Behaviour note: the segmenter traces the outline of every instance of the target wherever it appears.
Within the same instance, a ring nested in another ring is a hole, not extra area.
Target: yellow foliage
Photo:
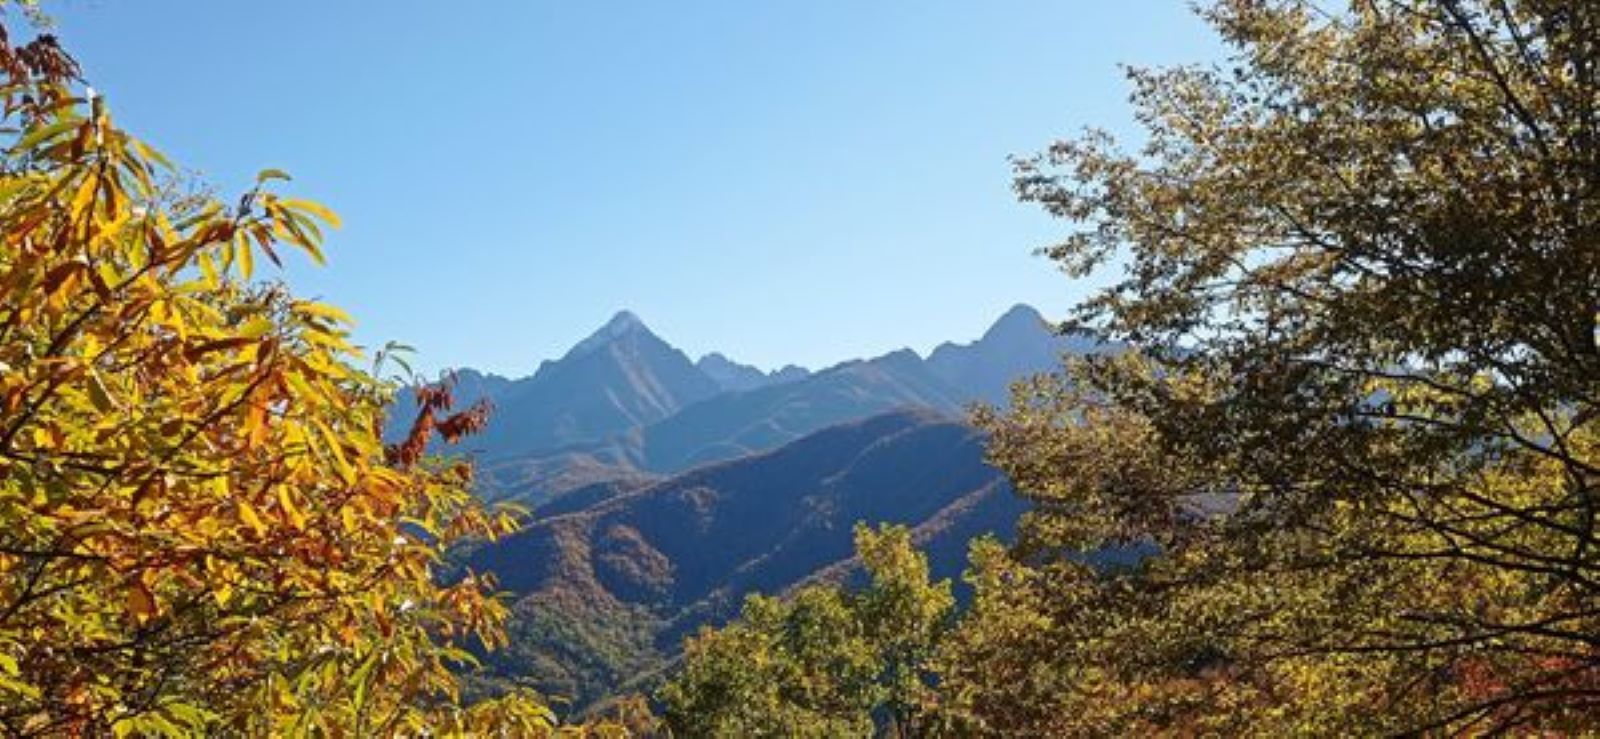
[[[283,286],[251,280],[260,255],[277,264],[286,249],[321,258],[322,227],[338,225],[333,213],[317,203],[281,197],[269,188],[285,176],[271,171],[232,204],[183,190],[162,156],[114,126],[101,100],[80,96],[74,63],[45,36],[23,48],[0,47],[6,139],[0,176],[0,726],[13,735],[245,735],[249,736],[540,735],[552,732],[552,713],[532,696],[516,694],[470,706],[461,706],[455,669],[472,662],[468,643],[497,644],[505,611],[481,577],[441,585],[434,568],[443,550],[465,538],[498,536],[512,524],[480,507],[469,492],[466,468],[388,455],[377,433],[393,388],[359,369],[345,329],[351,318],[332,306],[297,300]]]

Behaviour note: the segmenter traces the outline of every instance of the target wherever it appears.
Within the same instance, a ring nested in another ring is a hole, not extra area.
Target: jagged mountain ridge
[[[796,381],[804,379],[811,374],[809,370],[792,364],[770,372],[764,372],[756,367],[735,362],[719,352],[712,352],[701,357],[696,363],[696,367],[717,383],[725,391],[737,392],[751,390],[770,385]]]
[[[720,393],[720,386],[696,368],[686,355],[655,335],[631,313],[623,312],[556,362],[546,362],[528,382],[515,385],[496,400],[496,423],[490,426],[495,448],[502,454],[537,451],[584,440],[599,439],[667,417],[688,406]]]
[[[484,398],[494,405],[493,421],[483,433],[467,441],[466,451],[482,459],[541,452],[581,442],[603,439],[669,416],[683,408],[723,392],[722,386],[699,370],[685,354],[658,337],[633,313],[623,310],[557,360],[543,362],[532,376],[511,380],[466,369],[455,372],[458,408]],[[414,406],[403,393],[392,416],[390,435],[398,433],[414,412]]]
[[[1062,353],[1092,351],[1095,347],[1083,341],[1061,337],[1029,306],[1015,306],[976,341],[965,345],[943,344],[925,360],[908,348],[871,359],[850,361],[788,382],[771,382],[745,390],[721,392],[652,423],[637,426],[604,439],[581,442],[552,450],[500,456],[484,466],[499,498],[538,504],[577,486],[616,476],[670,474],[699,465],[772,449],[823,428],[899,408],[920,407],[957,415],[973,402],[1004,403],[1010,383],[1024,375],[1057,368]]]

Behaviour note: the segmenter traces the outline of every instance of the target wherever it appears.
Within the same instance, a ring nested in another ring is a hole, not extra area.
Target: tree
[[[705,629],[687,641],[680,671],[660,692],[669,726],[686,736],[726,737],[747,736],[871,736],[878,725],[887,736],[919,731],[932,690],[929,680],[933,648],[947,626],[954,603],[948,582],[930,583],[926,558],[912,547],[909,529],[887,526],[875,531],[859,523],[856,529],[857,552],[871,582],[857,593],[826,585],[808,585],[786,600],[756,595],[747,600],[739,619],[719,630]]]
[[[1079,712],[1076,727],[1342,733],[1594,730],[1600,702],[1600,567],[1595,525],[1600,466],[1600,345],[1600,4],[1529,0],[1359,0],[1340,10],[1301,0],[1222,0],[1203,12],[1234,50],[1231,67],[1133,71],[1134,102],[1149,139],[1131,154],[1097,131],[1018,163],[1019,195],[1080,226],[1047,254],[1074,275],[1120,264],[1126,278],[1080,306],[1070,326],[1139,348],[1124,355],[1088,358],[1060,377],[1020,387],[1011,411],[981,417],[994,436],[992,458],[1037,505],[1024,521],[1017,555],[1002,567],[1040,593],[1021,602],[991,584],[956,644],[983,645],[1055,686],[1038,694],[1054,711]],[[1101,577],[1072,572],[1064,551],[1138,541],[1157,543],[1162,553],[1133,572]],[[993,612],[1043,624],[1055,638],[1005,638]],[[973,700],[964,709],[973,725],[999,726],[1007,718]],[[981,675],[952,679],[981,694]]]
[[[420,455],[431,434],[451,440],[482,425],[482,408],[451,414],[448,388],[424,388],[410,438],[386,450],[377,431],[394,386],[358,368],[343,312],[252,278],[254,262],[293,248],[321,261],[322,228],[338,221],[320,204],[278,196],[271,186],[288,177],[270,169],[233,204],[180,188],[162,156],[114,126],[104,104],[78,84],[78,67],[48,34],[14,47],[0,27],[0,97],[7,134],[0,162],[0,724],[9,735],[446,735],[496,730],[534,736],[549,731],[550,712],[526,694],[459,706],[455,670],[468,662],[467,640],[496,644],[505,610],[476,575],[442,586],[432,572],[443,550],[468,537],[493,537],[513,525],[509,517],[480,508],[469,492],[471,466]]]

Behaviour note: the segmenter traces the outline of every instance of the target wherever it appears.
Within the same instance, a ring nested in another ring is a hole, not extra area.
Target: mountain
[[[584,441],[600,440],[667,417],[683,408],[722,392],[718,383],[699,370],[687,356],[658,337],[635,314],[623,310],[557,360],[543,362],[532,377],[510,380],[465,369],[457,372],[457,408],[485,397],[494,404],[493,421],[485,431],[468,442],[465,449],[485,459],[545,451]],[[402,430],[415,411],[409,398],[401,397],[388,430],[391,437]]]
[[[775,448],[823,428],[900,408],[925,408],[953,414],[962,410],[957,394],[928,373],[914,353],[905,350],[874,359],[845,363],[796,382],[764,386],[750,391],[720,394],[655,423],[636,428],[603,441],[581,443],[550,452],[498,459],[484,466],[485,476],[494,482],[498,498],[538,505],[578,485],[630,475],[675,473],[703,464],[736,458]]]
[[[925,364],[929,372],[951,387],[961,389],[970,399],[995,404],[1007,403],[1010,384],[1026,376],[1059,368],[1063,354],[1086,354],[1100,349],[1098,344],[1089,339],[1061,336],[1032,306],[1018,305],[1008,310],[977,341],[967,344],[943,343],[931,352]]]
[[[856,521],[905,523],[930,558],[936,577],[954,577],[963,566],[967,540],[984,532],[1008,532],[1023,508],[999,473],[984,463],[981,434],[946,415],[928,410],[902,410],[821,430],[772,451],[705,466],[649,484],[576,492],[541,511],[532,526],[472,553],[466,562],[473,570],[493,572],[513,596],[512,646],[489,657],[500,675],[534,676],[547,693],[569,696],[580,706],[667,662],[685,633],[730,616],[748,592],[780,592],[815,577],[844,577],[853,570],[851,530]]]
[[[486,478],[493,480],[498,496],[537,505],[580,485],[628,476],[670,474],[699,465],[772,449],[824,428],[900,408],[917,407],[958,415],[974,402],[1004,403],[1011,383],[1024,376],[1059,368],[1062,355],[1100,350],[1088,341],[1058,336],[1033,308],[1018,305],[1003,315],[978,340],[965,345],[942,344],[925,361],[909,348],[871,359],[850,361],[790,382],[771,382],[740,391],[724,391],[657,421],[606,438],[518,456],[503,457],[485,466]],[[708,358],[699,363],[716,374],[753,380],[759,370]]]
[[[696,362],[696,367],[718,384],[725,391],[746,391],[769,385],[795,381],[806,378],[810,373],[803,368],[791,364],[768,374],[755,367],[734,362],[719,352],[713,352],[704,356]]]
[[[665,418],[681,409],[720,392],[718,384],[695,367],[688,357],[655,335],[633,314],[624,310],[558,360],[542,364],[531,380],[517,385],[497,399],[496,421],[481,441],[490,454],[536,451],[587,440],[599,439]]]
[[[529,528],[463,555],[465,566],[493,573],[514,598],[510,648],[487,657],[499,679],[534,677],[546,693],[570,698],[580,708],[644,679],[673,659],[683,634],[730,616],[746,593],[787,591],[809,581],[852,577],[851,526],[858,520],[909,524],[939,578],[959,575],[969,539],[986,532],[1009,532],[1023,507],[999,474],[985,464],[982,436],[961,421],[971,403],[1003,403],[1015,379],[1059,368],[1062,354],[1107,351],[1106,347],[1059,336],[1033,308],[1016,305],[969,344],[944,343],[924,358],[908,348],[810,373],[795,367],[768,373],[712,352],[693,363],[626,311],[526,380],[472,379],[499,407],[480,458],[484,496],[521,502],[536,511]]]
[[[622,311],[558,359],[542,363],[533,376],[514,380],[467,370],[458,372],[457,399],[460,406],[485,397],[496,406],[491,423],[484,434],[469,439],[463,450],[479,458],[483,497],[537,505],[594,484],[647,482],[700,465],[772,449],[823,428],[903,407],[919,407],[955,414],[974,402],[1005,403],[1010,383],[1026,375],[1057,369],[1062,354],[1103,350],[1088,341],[1058,336],[1034,308],[1019,305],[1004,313],[979,339],[966,344],[944,343],[924,359],[908,348],[867,360],[854,360],[814,373],[792,366],[768,373],[713,352],[694,361],[655,334],[633,312]],[[415,413],[409,397],[399,401],[388,432],[397,436]]]

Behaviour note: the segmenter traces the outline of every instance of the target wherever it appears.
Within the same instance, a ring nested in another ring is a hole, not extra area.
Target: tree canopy
[[[995,459],[1038,506],[1022,527],[1019,557],[1049,584],[1055,551],[1142,539],[1163,551],[1134,575],[1099,582],[1063,575],[1063,587],[1117,618],[1059,612],[1069,598],[1044,595],[1039,615],[1060,629],[1072,677],[1053,700],[1070,707],[1109,690],[1096,719],[1142,729],[1194,725],[1255,731],[1386,732],[1592,729],[1600,696],[1595,509],[1600,459],[1596,401],[1600,398],[1600,116],[1600,5],[1530,1],[1388,0],[1332,9],[1294,0],[1224,0],[1204,13],[1235,50],[1234,67],[1134,71],[1134,104],[1150,138],[1133,153],[1095,132],[1018,163],[1019,194],[1081,227],[1047,254],[1074,274],[1119,263],[1127,278],[1080,307],[1073,325],[1139,348],[1121,357],[1087,359],[1062,378],[1021,388],[1010,413],[985,415]]]
[[[935,649],[927,726],[959,735],[1329,735],[1594,731],[1600,711],[1600,555],[1595,526],[1600,460],[1600,4],[1536,0],[1355,0],[1339,8],[1303,0],[1219,0],[1200,11],[1233,50],[1226,64],[1131,71],[1134,109],[1147,137],[1132,149],[1096,130],[1015,162],[1018,195],[1071,224],[1070,234],[1043,252],[1071,276],[1120,270],[1123,278],[1080,305],[1067,326],[1127,348],[1074,361],[1061,373],[1018,384],[1011,408],[980,410],[976,420],[991,433],[990,456],[1033,504],[1010,549],[984,541],[973,548],[973,602]],[[1131,544],[1156,552],[1134,568],[1100,571],[1078,563],[1076,552]]]
[[[858,524],[855,534],[858,557],[870,581],[856,592],[828,584],[807,585],[785,599],[751,595],[738,621],[720,630],[704,629],[686,642],[682,668],[660,692],[669,725],[686,736],[747,736],[822,737],[870,735],[878,723],[913,736],[927,728],[923,711],[929,697],[933,650],[949,624],[954,603],[949,582],[930,583],[927,559],[913,548],[909,529],[887,526],[877,530]]]
[[[277,194],[284,173],[263,171],[256,186],[230,202],[188,186],[160,154],[115,126],[104,102],[80,83],[78,66],[48,33],[15,45],[0,31],[0,113],[4,149],[0,156],[0,725],[8,735],[445,735],[495,730],[535,736],[549,731],[553,716],[537,699],[517,693],[467,706],[459,701],[456,671],[472,661],[465,646],[498,643],[505,609],[477,575],[442,586],[433,573],[442,551],[466,537],[495,537],[513,521],[478,505],[468,490],[471,467],[420,454],[429,436],[453,439],[482,425],[483,408],[452,413],[448,388],[425,388],[409,439],[386,450],[377,432],[394,385],[375,377],[348,338],[349,318],[336,307],[296,298],[284,286],[256,278],[255,265],[295,249],[320,262],[324,229],[339,223],[326,207]]]

